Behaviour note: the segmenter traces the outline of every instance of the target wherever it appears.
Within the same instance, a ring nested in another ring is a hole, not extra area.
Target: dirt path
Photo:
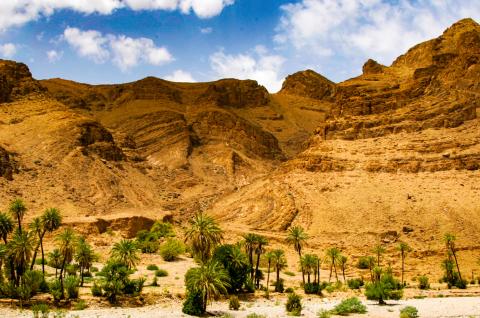
[[[460,298],[450,297],[448,298],[438,298],[416,299],[405,300],[396,302],[391,300],[387,306],[378,306],[374,302],[366,301],[368,309],[368,313],[364,315],[352,315],[348,317],[381,318],[398,318],[400,310],[407,305],[414,306],[418,309],[420,317],[425,318],[480,317],[480,297],[464,297]],[[181,303],[171,303],[167,305],[159,305],[140,308],[120,308],[73,311],[68,313],[67,318],[128,318],[179,317],[190,317],[181,313]],[[246,302],[242,303],[241,311],[228,311],[228,304],[225,302],[215,303],[209,307],[209,312],[219,315],[223,313],[229,313],[234,317],[243,318],[252,313],[262,314],[268,317],[288,317],[285,312],[284,305],[284,301],[272,300],[259,300],[250,303]],[[339,301],[324,299],[306,299],[304,303],[303,317],[317,317],[316,313],[321,309],[332,309]],[[32,317],[31,311],[24,311],[5,309],[0,309],[0,317],[17,318],[23,318]]]

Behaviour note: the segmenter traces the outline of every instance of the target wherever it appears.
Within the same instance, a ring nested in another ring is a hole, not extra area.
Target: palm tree
[[[381,260],[381,255],[385,253],[386,252],[385,248],[381,245],[378,245],[374,247],[373,252],[376,254],[377,258],[377,266],[381,267],[380,266]]]
[[[59,250],[62,257],[62,261],[60,271],[61,293],[61,299],[65,298],[64,297],[64,275],[63,275],[66,265],[72,261],[75,249],[77,238],[73,229],[68,227],[64,229],[62,233],[60,233],[56,238],[59,245]]]
[[[210,258],[216,246],[220,244],[223,237],[223,232],[216,222],[212,217],[204,215],[203,213],[197,213],[190,223],[191,227],[186,232],[186,240],[191,244],[193,253],[201,262],[206,263]]]
[[[22,230],[21,224],[24,216],[27,210],[27,209],[22,199],[17,198],[11,202],[9,208],[9,212],[17,219],[19,232],[20,232],[21,234]]]
[[[402,242],[400,242],[397,248],[400,252],[401,256],[401,278],[402,284],[404,284],[405,286],[406,283],[404,279],[405,263],[406,254],[411,251],[411,250],[410,246],[406,243]]]
[[[274,256],[272,252],[267,252],[265,255],[265,257],[268,263],[267,276],[267,280],[266,287],[268,293],[269,286],[269,282],[271,267],[272,262],[274,258]]]
[[[343,281],[346,282],[346,276],[345,274],[346,266],[348,259],[347,257],[343,255],[339,255],[337,260],[342,270]]]
[[[314,274],[315,277],[314,282],[315,284],[316,282],[317,271],[318,257],[315,255],[311,254],[307,254],[302,257],[302,267],[307,275],[307,281],[309,285],[311,282],[311,274]]]
[[[7,213],[0,212],[0,236],[3,240],[6,245],[8,236],[11,232],[13,232],[14,227],[13,222],[9,215],[5,214]]]
[[[62,264],[62,254],[61,254],[59,249],[54,249],[53,251],[48,254],[49,264],[50,266],[55,268],[55,278],[57,278],[58,267],[59,268],[60,268]]]
[[[43,241],[44,237],[47,232],[52,232],[60,228],[62,221],[62,217],[58,209],[54,208],[50,208],[45,210],[41,218],[43,226],[43,231],[40,237],[39,236],[42,258],[42,272],[44,276],[45,271],[44,266],[45,261],[44,252]]]
[[[7,246],[4,244],[0,244],[0,274],[2,271],[2,267],[3,265],[5,259],[6,261],[6,256],[8,255],[7,250],[8,252]]]
[[[229,278],[228,274],[223,267],[217,261],[209,261],[200,265],[200,267],[190,269],[187,273],[185,278],[187,289],[190,291],[195,291],[201,294],[203,299],[203,305],[202,312],[205,313],[207,304],[211,300],[221,294],[227,294],[227,288],[230,286],[228,282]]]
[[[78,264],[80,269],[81,282],[80,286],[84,287],[83,286],[84,282],[84,271],[86,270],[88,271],[92,265],[92,264],[97,258],[92,248],[86,241],[82,236],[78,241],[75,256],[74,255],[75,260]]]
[[[326,252],[326,256],[330,263],[330,269],[329,282],[331,281],[332,271],[332,269],[334,269],[337,282],[338,282],[338,277],[336,265],[338,261],[338,257],[340,256],[340,251],[338,248],[334,247],[329,249]]]
[[[253,233],[249,233],[245,235],[244,236],[244,242],[246,253],[248,256],[250,268],[250,275],[253,280],[254,271],[253,260],[253,255],[257,242],[257,235]]]
[[[268,244],[268,240],[264,236],[258,235],[257,238],[257,244],[255,249],[255,253],[257,256],[255,271],[255,277],[257,290],[259,287],[260,281],[259,274],[259,270],[260,258],[261,254],[265,253],[265,251],[264,246]]]
[[[454,258],[454,259],[457,269],[460,281],[462,281],[461,273],[459,267],[459,265],[456,254],[456,250],[455,245],[456,237],[455,235],[450,233],[446,233],[444,237],[444,241],[445,241],[447,247],[447,251],[451,251],[450,252]]]
[[[286,267],[287,266],[287,262],[286,260],[284,251],[280,249],[276,249],[271,252],[273,257],[272,259],[275,265],[276,273],[276,280],[275,291],[278,292],[282,292],[282,290],[280,290],[280,271]]]
[[[115,259],[122,263],[129,269],[134,268],[140,259],[138,255],[138,248],[135,242],[131,240],[124,239],[114,244],[111,251],[111,256]]]
[[[32,233],[39,239],[35,248],[31,263],[30,270],[33,270],[37,254],[41,239],[41,235],[43,231],[43,225],[41,221],[41,218],[37,217],[35,217],[30,224],[29,227]]]
[[[31,258],[34,247],[35,242],[34,237],[31,233],[25,232],[16,231],[11,239],[8,244],[8,254],[12,261],[15,267],[16,273],[16,277],[15,282],[18,287],[19,280],[25,271]]]
[[[367,258],[368,262],[368,266],[372,282],[374,281],[373,270],[375,267],[375,257],[371,256],[368,256]]]
[[[293,246],[296,252],[298,253],[302,272],[302,276],[303,284],[305,284],[305,277],[303,268],[301,263],[302,255],[302,250],[303,246],[306,242],[308,239],[308,235],[301,226],[294,226],[289,229],[287,237],[287,243],[288,243]]]

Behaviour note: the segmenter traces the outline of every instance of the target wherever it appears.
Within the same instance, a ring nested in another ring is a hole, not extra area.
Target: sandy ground
[[[419,316],[423,318],[469,317],[480,317],[480,297],[451,297],[447,298],[438,298],[416,299],[397,301],[389,301],[389,304],[385,306],[380,306],[373,302],[369,301],[364,301],[368,309],[368,313],[364,315],[352,315],[348,317],[365,317],[380,318],[399,317],[400,310],[406,306],[415,306],[419,312]],[[139,308],[88,309],[81,311],[72,311],[67,314],[66,318],[128,318],[173,317],[190,317],[181,313],[180,303],[173,302],[168,305],[158,305]],[[245,317],[249,314],[255,313],[264,315],[267,317],[288,317],[285,312],[284,301],[280,300],[258,300],[254,302],[243,302],[240,311],[229,311],[227,302],[216,302],[209,306],[209,312],[218,316],[228,313],[235,317]],[[321,309],[332,309],[340,300],[318,299],[305,299],[304,304],[303,317],[317,317],[317,312]],[[0,317],[17,318],[32,317],[31,311],[24,311],[5,309],[0,309]]]

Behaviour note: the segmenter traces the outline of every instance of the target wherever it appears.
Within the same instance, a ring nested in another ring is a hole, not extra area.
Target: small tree
[[[73,260],[73,256],[75,251],[76,242],[77,238],[75,232],[70,228],[66,228],[63,232],[58,235],[56,239],[58,240],[60,254],[62,255],[62,261],[60,271],[61,296],[62,300],[64,297],[64,272],[67,265]]]
[[[200,261],[204,263],[208,261],[216,247],[220,244],[223,237],[223,232],[216,222],[213,218],[198,212],[190,223],[190,228],[186,232],[186,241],[190,243],[193,255]]]
[[[260,256],[265,253],[265,247],[268,243],[268,241],[264,236],[258,235],[257,238],[256,243],[255,253],[257,257],[255,269],[255,278],[256,286],[257,290],[259,287],[260,281],[259,272],[260,274],[259,268],[260,260]]]
[[[114,244],[111,251],[111,257],[122,263],[129,269],[135,268],[136,265],[140,259],[138,255],[138,249],[134,241],[124,239]]]
[[[276,277],[275,292],[283,292],[283,284],[280,278],[280,271],[284,269],[287,265],[287,261],[286,260],[284,251],[280,249],[276,249],[271,252],[273,257],[273,261],[276,272]]]
[[[326,258],[329,260],[330,264],[330,269],[329,282],[331,281],[332,271],[334,269],[337,283],[338,281],[338,277],[336,264],[337,264],[340,255],[340,251],[338,248],[334,247],[329,249],[326,252]]]
[[[85,270],[89,270],[95,260],[98,258],[93,249],[86,241],[82,236],[78,241],[77,247],[76,248],[76,252],[74,257],[79,266],[81,279],[80,286],[83,287],[84,281],[84,276]]]
[[[287,239],[287,243],[288,243],[293,246],[295,250],[298,254],[301,267],[303,284],[305,284],[305,275],[302,264],[301,265],[302,253],[302,249],[309,237],[307,233],[305,231],[301,226],[293,226],[295,227],[291,227],[288,231]]]
[[[397,249],[400,251],[401,259],[401,283],[405,285],[404,275],[405,267],[405,262],[406,254],[411,251],[411,249],[409,245],[403,242],[400,242]]]
[[[385,301],[391,299],[396,300],[400,299],[403,295],[403,285],[399,281],[394,278],[390,269],[384,273],[380,270],[377,269],[378,275],[374,282],[367,284],[365,294],[368,300],[378,300],[380,305],[386,304]]]
[[[347,257],[343,255],[339,255],[338,260],[339,265],[342,271],[342,273],[344,284],[346,281],[346,277],[345,273],[346,269],[346,266],[348,259]]]
[[[382,245],[378,245],[374,247],[373,251],[377,257],[377,266],[381,267],[381,255],[385,253],[386,251],[386,250]]]

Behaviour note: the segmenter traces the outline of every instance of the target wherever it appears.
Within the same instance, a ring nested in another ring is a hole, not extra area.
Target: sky
[[[124,83],[151,76],[182,82],[200,82],[226,78],[255,79],[272,93],[278,91],[286,75],[305,69],[312,69],[337,83],[360,74],[363,63],[371,57],[386,66],[417,43],[436,37],[457,20],[468,17],[480,22],[480,0],[474,0],[0,0],[0,58],[16,60],[27,64],[36,79],[59,77],[86,83]]]

